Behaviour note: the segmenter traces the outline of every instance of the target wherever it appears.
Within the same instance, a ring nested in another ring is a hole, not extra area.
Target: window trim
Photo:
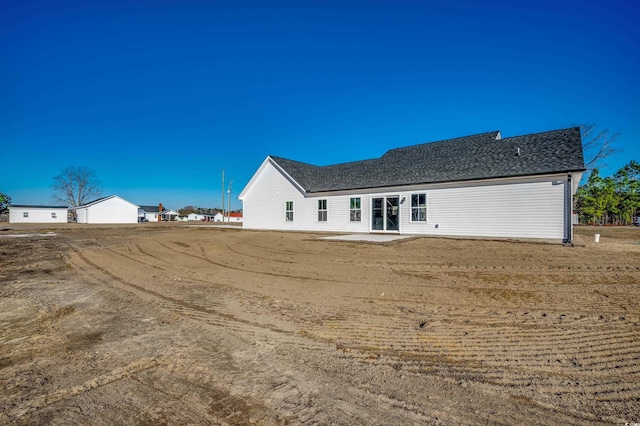
[[[415,223],[427,223],[427,192],[422,192],[418,193],[410,193],[410,222]],[[420,217],[419,212],[420,210],[424,210],[423,219],[414,219],[414,212],[418,211],[417,217]],[[424,196],[424,204],[420,205],[420,196]],[[417,204],[418,205],[414,205],[414,197],[418,197]]]
[[[327,222],[328,220],[328,204],[327,199],[319,199],[317,205],[317,210],[318,214],[317,218],[318,222]]]
[[[293,222],[294,220],[294,202],[292,201],[285,201],[285,222]]]
[[[350,222],[362,222],[362,197],[350,197],[349,202],[349,216]],[[357,205],[356,207],[352,207],[353,205],[353,201],[357,199]],[[354,219],[354,213],[355,213],[358,212],[357,219]]]

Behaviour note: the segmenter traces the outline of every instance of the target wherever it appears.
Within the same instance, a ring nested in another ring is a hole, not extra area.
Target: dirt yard
[[[73,224],[52,229],[4,224],[0,233],[0,424],[104,425],[219,424],[223,425],[338,424],[347,425],[444,424],[619,424],[640,420],[640,229],[577,228],[579,247],[517,242],[418,238],[379,244],[319,240],[319,234],[265,232],[155,224],[126,227],[84,227]],[[601,233],[600,244],[592,241],[595,232]]]

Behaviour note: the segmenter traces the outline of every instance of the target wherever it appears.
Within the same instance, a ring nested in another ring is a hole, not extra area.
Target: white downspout
[[[565,237],[563,243],[567,245],[573,245],[573,227],[572,223],[573,201],[572,178],[572,174],[570,171],[567,175],[567,183],[565,189],[565,230]]]

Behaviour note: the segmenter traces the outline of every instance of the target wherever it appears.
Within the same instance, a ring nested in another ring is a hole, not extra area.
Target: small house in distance
[[[143,205],[139,206],[138,214],[140,222],[157,222],[162,219],[162,213],[164,210],[161,203],[157,205],[145,206]]]
[[[176,221],[179,214],[176,210],[170,209],[164,209],[162,213],[162,221]]]
[[[33,205],[9,205],[9,223],[68,223],[68,206],[55,206]]]
[[[211,222],[215,221],[215,215],[211,214],[207,214],[197,213],[193,212],[188,214],[187,219],[189,221],[202,221]]]
[[[214,222],[235,223],[242,223],[242,212],[227,212],[223,213],[219,212],[214,215],[213,220]]]
[[[555,239],[571,243],[573,197],[585,168],[579,127],[504,138],[496,131],[389,150],[379,158],[325,166],[318,166],[274,156],[267,157],[238,197],[243,203],[243,227],[251,229],[410,234],[491,238],[495,237],[516,238]]]
[[[77,223],[90,224],[113,224],[138,223],[138,206],[116,195],[112,195],[107,197],[101,198],[77,207],[76,210]]]
[[[147,222],[170,221],[175,221],[178,216],[178,212],[174,210],[168,210],[163,207],[162,202],[157,205],[149,206],[139,206],[138,217],[140,222]]]
[[[225,215],[224,221],[230,223],[242,223],[243,219],[243,216],[241,212],[226,212]]]

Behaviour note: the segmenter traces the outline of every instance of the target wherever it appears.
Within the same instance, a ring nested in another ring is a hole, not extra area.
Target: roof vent
[[[521,151],[520,147],[517,147],[517,154],[515,155],[520,156],[521,156]]]

